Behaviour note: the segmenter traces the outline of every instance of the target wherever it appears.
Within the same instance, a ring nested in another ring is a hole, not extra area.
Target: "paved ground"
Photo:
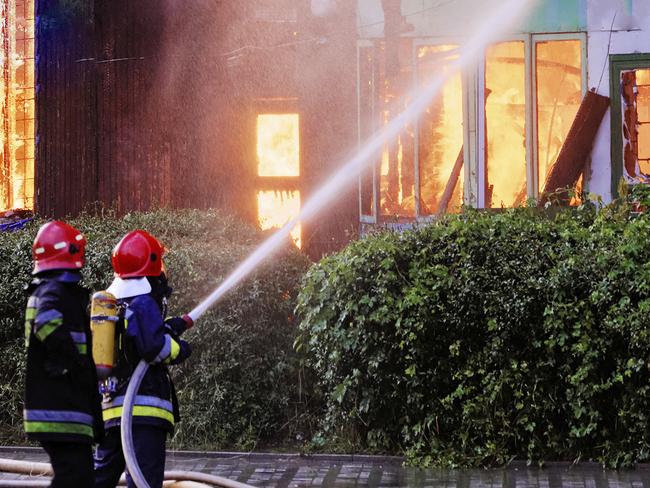
[[[546,469],[531,469],[521,465],[507,469],[491,470],[417,470],[402,467],[401,459],[369,456],[313,456],[222,453],[173,452],[168,455],[167,469],[178,469],[205,472],[225,477],[259,487],[278,488],[320,487],[335,488],[361,487],[384,488],[402,487],[415,488],[587,488],[650,488],[650,471],[647,467],[626,471],[605,471],[596,465],[590,464],[573,467],[557,463]],[[47,461],[46,456],[40,450],[0,448],[0,457],[36,461]],[[13,475],[0,475],[0,484],[3,479],[26,479]]]

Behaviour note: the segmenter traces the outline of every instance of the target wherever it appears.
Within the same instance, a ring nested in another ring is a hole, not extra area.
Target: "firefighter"
[[[92,487],[94,483],[92,445],[103,433],[100,404],[95,367],[91,353],[91,336],[87,311],[89,293],[79,283],[81,279],[80,270],[84,264],[85,238],[78,230],[63,222],[55,221],[44,224],[39,230],[33,245],[34,279],[27,289],[30,295],[26,312],[25,332],[27,351],[24,411],[24,427],[28,438],[39,442],[49,456],[54,472],[52,487]]]
[[[127,234],[114,249],[112,259],[115,279],[107,291],[115,296],[118,302],[118,321],[116,327],[117,361],[112,374],[103,384],[103,416],[106,435],[95,454],[95,488],[115,487],[125,467],[119,428],[123,404],[130,377],[142,358],[150,365],[135,398],[132,428],[136,459],[146,480],[151,488],[162,487],[164,472],[166,437],[173,432],[174,423],[179,420],[177,399],[167,366],[181,362],[189,356],[192,348],[179,337],[191,324],[191,319],[171,318],[165,320],[167,300],[172,291],[168,284],[163,265],[163,247],[156,238],[141,229]],[[128,487],[135,487],[134,482],[127,473]]]

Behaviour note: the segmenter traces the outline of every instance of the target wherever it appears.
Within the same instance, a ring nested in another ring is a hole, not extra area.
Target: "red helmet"
[[[75,228],[61,221],[55,221],[44,224],[38,231],[32,249],[34,264],[34,274],[50,270],[76,270],[83,267],[85,260],[84,256],[86,241],[85,237]]]
[[[159,276],[164,270],[162,257],[164,253],[164,249],[160,242],[150,234],[142,230],[136,230],[125,235],[115,248],[112,255],[112,263],[116,276],[122,279],[149,276]]]

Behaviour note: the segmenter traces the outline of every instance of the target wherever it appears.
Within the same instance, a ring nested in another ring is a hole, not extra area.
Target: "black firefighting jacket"
[[[119,426],[128,383],[138,363],[143,359],[150,364],[136,395],[133,412],[133,423],[157,426],[171,433],[175,424],[179,419],[179,409],[173,384],[166,365],[181,363],[190,355],[191,349],[189,344],[179,338],[163,321],[163,308],[150,293],[117,301],[121,310],[117,328],[117,336],[118,350],[117,365],[113,372],[116,382],[116,390],[105,395],[102,404],[105,429]]]
[[[24,427],[29,439],[43,441],[60,441],[90,443],[103,435],[100,398],[97,386],[97,377],[92,355],[91,333],[87,311],[88,291],[79,285],[80,274],[70,271],[55,271],[40,273],[28,288],[29,298],[26,312],[25,333],[27,353],[26,382],[24,404]]]

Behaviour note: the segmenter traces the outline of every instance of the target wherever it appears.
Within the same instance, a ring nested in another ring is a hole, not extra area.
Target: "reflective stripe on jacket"
[[[28,288],[30,294],[25,315],[25,341],[27,349],[27,361],[25,387],[24,426],[28,438],[41,441],[88,442],[101,436],[103,428],[95,367],[92,357],[88,353],[91,349],[91,336],[87,312],[88,292],[79,285],[80,276],[77,272],[55,271],[40,274]]]
[[[133,418],[134,423],[160,426],[171,432],[175,423],[179,417],[175,392],[166,365],[180,362],[187,357],[187,344],[174,335],[164,324],[161,306],[148,294],[120,300],[120,304],[124,308],[123,319],[118,327],[118,352],[117,365],[114,371],[118,386],[117,391],[113,394],[105,396],[102,406],[105,429],[119,426],[124,398],[130,377],[141,359],[147,361],[150,365],[137,393]]]

